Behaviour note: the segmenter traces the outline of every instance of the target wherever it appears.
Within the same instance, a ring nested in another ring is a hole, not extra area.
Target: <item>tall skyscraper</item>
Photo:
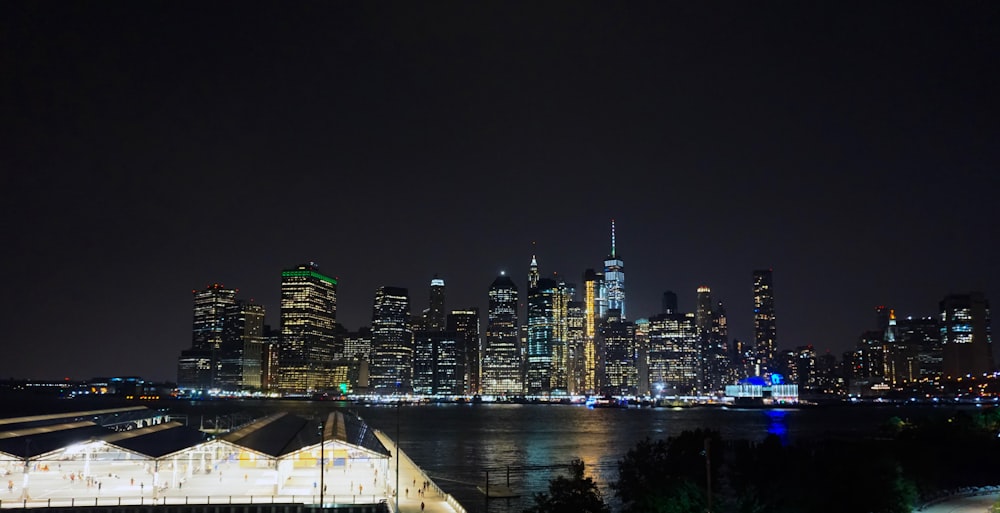
[[[217,388],[222,360],[220,352],[224,339],[224,326],[227,309],[236,303],[236,289],[227,289],[223,284],[212,284],[201,290],[192,290],[193,304],[192,343],[190,349],[184,350],[178,360],[178,386],[183,389],[204,390]]]
[[[634,324],[623,319],[617,309],[611,308],[599,328],[599,335],[604,352],[603,376],[601,385],[602,393],[618,396],[629,396],[637,394],[638,386],[637,353]]]
[[[650,318],[648,329],[649,348],[648,352],[650,391],[654,396],[675,395],[685,395],[694,393],[701,389],[698,352],[698,331],[694,314],[674,313],[665,313]]]
[[[607,301],[607,309],[618,309],[621,320],[627,319],[625,304],[625,280],[624,265],[623,261],[616,251],[616,246],[615,223],[612,219],[611,230],[611,251],[604,261],[604,287],[605,293],[603,294]]]
[[[461,349],[459,335],[452,331],[423,331],[414,333],[413,389],[415,394],[442,396],[454,396],[464,394],[465,354]]]
[[[555,336],[555,309],[556,297],[558,293],[556,280],[541,278],[536,282],[536,286],[528,291],[527,319],[528,327],[528,336],[526,386],[527,395],[539,395],[548,394],[551,390],[550,380],[553,367],[553,343]]]
[[[281,335],[279,388],[286,392],[307,392],[330,389],[336,387],[328,372],[332,362],[336,341],[336,318],[337,280],[320,272],[319,266],[312,262],[281,271]]]
[[[461,350],[464,351],[465,358],[464,394],[481,394],[481,356],[480,317],[478,308],[473,307],[460,310],[452,310],[447,317],[447,330],[456,333],[460,340]]]
[[[772,269],[753,271],[754,323],[754,346],[759,362],[760,374],[771,372],[773,363],[776,344],[776,329]]]
[[[227,309],[236,303],[235,295],[237,291],[233,289],[227,289],[221,284],[212,284],[201,290],[192,290],[194,300],[193,317],[192,349],[199,350],[216,350],[220,348],[224,337],[224,320]]]
[[[955,379],[967,376],[979,377],[994,370],[989,303],[981,292],[974,292],[967,294],[954,294],[946,296],[940,303],[940,326],[943,355],[943,374],[946,379]]]
[[[695,313],[697,327],[702,331],[706,333],[710,332],[711,327],[712,307],[711,289],[707,286],[699,286],[697,289],[697,307]]]
[[[583,281],[583,295],[584,319],[583,328],[584,332],[582,362],[583,367],[579,393],[587,393],[592,394],[598,392],[600,353],[597,346],[597,329],[606,312],[606,302],[603,296],[603,273],[588,269],[584,272]]]
[[[519,331],[517,314],[518,308],[518,289],[509,277],[503,273],[494,280],[489,290],[489,302],[488,321],[482,368],[482,381],[483,395],[519,395],[523,393],[523,384],[521,374],[521,352],[518,341]]]
[[[439,279],[436,275],[431,281],[429,307],[425,324],[425,329],[432,332],[445,330],[446,317],[445,302],[445,283],[443,279]]]
[[[553,328],[552,351],[552,363],[550,383],[551,391],[559,393],[567,393],[569,386],[570,362],[570,305],[575,295],[575,285],[567,282],[562,279],[557,279],[556,292],[553,303],[552,320]]]
[[[537,287],[537,284],[540,278],[539,267],[535,255],[532,255],[531,261],[529,265],[528,279],[527,284],[527,290],[529,295],[531,290]]]
[[[217,383],[220,389],[231,391],[248,390],[257,390],[261,388],[262,365],[262,349],[264,334],[265,309],[262,305],[238,299],[236,304],[229,306],[226,310],[223,341],[218,353],[220,362]]]
[[[919,367],[919,381],[933,382],[941,378],[943,369],[942,364],[943,357],[942,352],[940,323],[937,316],[927,316],[923,317],[908,317],[898,320],[898,328],[900,341],[908,347],[916,348]]]
[[[376,290],[373,308],[372,325],[372,358],[370,384],[375,393],[384,395],[409,393],[413,391],[412,375],[414,356],[414,342],[410,322],[410,306],[407,288],[383,286]]]
[[[572,395],[585,394],[587,390],[585,385],[587,369],[586,362],[585,313],[586,309],[583,301],[570,301],[567,306],[567,344],[568,356],[568,392]]]
[[[703,379],[703,390],[710,392],[724,390],[726,385],[734,383],[740,378],[745,377],[737,375],[731,361],[728,334],[728,322],[725,309],[722,302],[718,301],[715,308],[711,313],[711,320],[709,330],[709,336],[705,339],[704,356],[706,361]]]

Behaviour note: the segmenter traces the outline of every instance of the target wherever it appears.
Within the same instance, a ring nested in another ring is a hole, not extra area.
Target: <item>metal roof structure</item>
[[[107,434],[109,430],[88,421],[79,421],[69,423],[44,425],[0,433],[0,452],[7,454],[13,459],[31,459],[57,451],[72,445],[93,440]]]
[[[63,424],[84,421],[89,421],[97,425],[104,426],[118,424],[124,422],[132,422],[139,421],[162,414],[143,406],[119,408],[83,411],[0,419],[0,429],[7,431],[16,431],[30,428]]]
[[[180,452],[207,441],[211,440],[211,436],[199,430],[188,427],[176,422],[168,422],[134,430],[117,432],[101,437],[104,442],[135,453],[154,459]]]
[[[319,421],[287,413],[278,413],[253,422],[235,431],[216,437],[175,422],[163,422],[146,425],[145,421],[158,422],[156,418],[166,414],[143,407],[134,407],[4,419],[0,419],[0,453],[5,454],[7,459],[21,460],[38,458],[61,451],[73,445],[101,441],[137,455],[155,460],[187,450],[214,439],[238,446],[266,457],[276,459],[320,444]],[[358,417],[334,411],[325,419],[323,438],[328,442],[340,442],[351,445],[379,457],[388,457],[392,455],[375,436],[373,431]],[[118,430],[121,424],[128,424],[130,429]],[[132,429],[136,425],[146,426]]]
[[[273,458],[278,458],[320,443],[319,422],[286,413],[278,413],[250,424],[240,429],[222,436],[221,439]],[[387,457],[392,455],[375,436],[370,428],[358,417],[345,415],[341,412],[331,412],[325,421],[323,438],[329,441],[337,441],[356,446],[377,455]]]

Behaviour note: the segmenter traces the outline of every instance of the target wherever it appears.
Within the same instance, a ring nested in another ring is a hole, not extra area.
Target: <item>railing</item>
[[[143,497],[85,497],[30,499],[0,499],[0,508],[30,508],[104,506],[183,505],[212,505],[298,503],[319,505],[319,495],[255,496],[236,495],[228,496],[211,495],[209,496],[166,496],[157,498]],[[327,494],[323,496],[323,505],[342,504],[377,504],[385,502],[385,497],[380,495],[343,495]],[[459,513],[466,513],[462,509]]]

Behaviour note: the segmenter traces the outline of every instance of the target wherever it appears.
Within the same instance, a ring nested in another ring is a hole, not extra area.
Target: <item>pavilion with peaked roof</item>
[[[373,504],[382,502],[391,494],[389,451],[360,418],[336,411],[319,420],[280,412],[252,422],[216,437],[171,420],[165,413],[144,408],[128,408],[53,415],[0,419],[0,471],[6,479],[7,493],[0,496],[0,509],[16,503],[28,507],[44,501],[45,505],[93,505],[218,503],[222,498],[231,503],[320,503]]]

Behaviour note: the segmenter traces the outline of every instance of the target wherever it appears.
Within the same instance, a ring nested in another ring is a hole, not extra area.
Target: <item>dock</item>
[[[488,488],[485,483],[476,487],[478,490],[485,495],[487,499],[504,498],[513,498],[520,497],[519,493],[508,487],[503,485],[490,483]]]

